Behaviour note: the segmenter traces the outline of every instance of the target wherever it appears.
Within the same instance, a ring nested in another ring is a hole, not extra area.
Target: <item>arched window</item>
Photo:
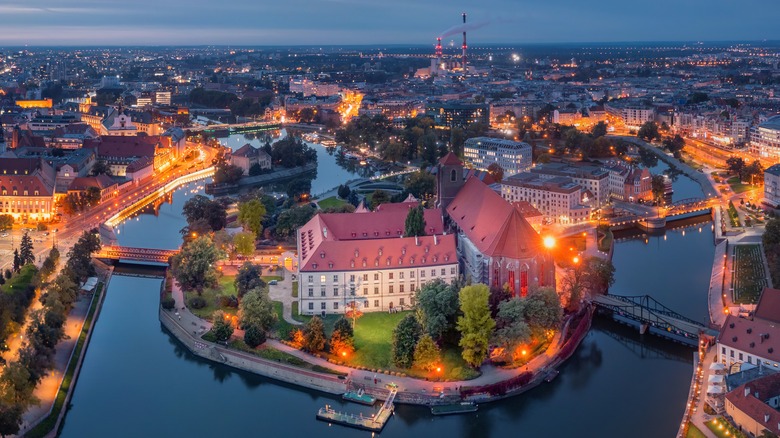
[[[450,178],[451,182],[456,182],[457,174],[456,169],[452,169],[451,171]]]

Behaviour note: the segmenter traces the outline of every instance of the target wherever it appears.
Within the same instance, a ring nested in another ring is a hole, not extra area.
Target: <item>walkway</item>
[[[293,275],[288,272],[279,270],[284,273],[284,278],[275,285],[269,285],[269,296],[271,300],[281,302],[283,306],[283,319],[287,322],[294,325],[299,325],[303,324],[292,317],[292,303],[297,302],[298,298],[293,298],[292,293],[292,279]]]
[[[727,316],[723,310],[724,308],[723,296],[724,290],[724,278],[727,255],[728,240],[724,240],[716,245],[708,295],[708,302],[710,322],[720,328],[725,321]]]

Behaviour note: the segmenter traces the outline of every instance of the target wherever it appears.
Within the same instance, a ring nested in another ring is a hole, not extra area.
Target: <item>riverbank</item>
[[[312,162],[302,166],[291,168],[283,168],[272,172],[259,175],[242,177],[237,183],[231,184],[224,183],[220,184],[206,184],[206,193],[215,196],[219,196],[224,195],[242,188],[262,185],[294,178],[317,170],[317,162]]]
[[[159,318],[164,327],[193,354],[202,358],[287,383],[331,394],[341,394],[347,391],[352,384],[364,389],[366,393],[381,399],[386,398],[389,393],[381,379],[388,379],[398,386],[397,402],[402,404],[421,405],[427,406],[469,400],[492,402],[527,391],[543,382],[547,375],[572,355],[587,333],[591,323],[593,311],[590,307],[568,320],[561,332],[557,333],[545,353],[533,359],[524,368],[506,369],[485,364],[481,377],[468,381],[435,382],[337,365],[290,347],[278,341],[268,340],[265,344],[312,364],[344,373],[348,378],[335,377],[331,374],[318,373],[278,363],[201,339],[201,335],[210,329],[211,324],[192,314],[185,306],[183,295],[178,287],[173,287],[175,311],[159,310]],[[570,332],[569,325],[573,320],[578,325]]]

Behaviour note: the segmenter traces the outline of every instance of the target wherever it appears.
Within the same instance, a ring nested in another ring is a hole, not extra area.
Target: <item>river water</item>
[[[292,387],[197,358],[188,352],[160,326],[157,313],[161,280],[124,276],[121,269],[113,277],[91,341],[62,432],[63,437],[273,436],[366,437],[368,433],[315,421],[315,411],[325,403],[354,412],[368,412],[367,408],[344,404],[335,397]],[[395,437],[432,436],[473,437],[504,436],[601,436],[670,437],[676,433],[683,411],[691,375],[692,349],[649,336],[641,336],[633,329],[597,317],[589,334],[555,380],[518,397],[480,407],[478,413],[466,416],[434,417],[424,408],[400,405],[380,436]],[[706,298],[713,252],[711,222],[706,221],[667,231],[665,236],[618,235],[615,250],[616,282],[610,293],[628,295],[649,294],[672,309],[699,320],[706,320]],[[142,215],[120,226],[119,244],[174,249],[181,242],[177,231],[185,225],[180,211],[184,201],[198,191],[195,184],[175,192],[172,203],[161,205],[158,216]],[[695,197],[694,183],[681,176],[675,183],[676,198]]]

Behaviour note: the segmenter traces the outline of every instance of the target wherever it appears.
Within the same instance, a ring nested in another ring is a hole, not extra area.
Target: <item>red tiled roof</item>
[[[420,205],[419,201],[416,200],[414,201],[395,203],[390,203],[382,204],[377,207],[376,211],[383,212],[400,210],[401,211],[408,212],[408,210],[412,209]]]
[[[543,214],[530,203],[526,201],[517,201],[512,203],[512,204],[521,214],[524,218],[543,216]]]
[[[462,161],[455,154],[451,152],[447,154],[439,160],[439,164],[442,165],[462,165]]]
[[[766,376],[747,383],[726,394],[725,398],[729,402],[738,410],[742,412],[772,432],[776,434],[780,431],[780,413],[766,403],[770,399],[780,395],[780,373]]]
[[[764,288],[756,307],[754,317],[776,323],[780,323],[780,289]]]
[[[86,190],[91,187],[97,187],[102,190],[109,187],[116,185],[116,182],[106,175],[101,174],[97,176],[91,177],[79,177],[74,179],[69,188],[69,190],[74,191],[81,191]]]
[[[436,237],[430,236],[387,239],[376,239],[356,241],[324,241],[319,244],[301,267],[301,271],[342,271],[374,269],[414,268],[452,264],[457,263],[457,258],[454,235],[441,235]]]
[[[776,363],[780,363],[780,328],[776,323],[760,319],[751,320],[737,317],[733,315],[729,315],[721,328],[717,343],[740,350]],[[761,334],[765,335],[762,341]]]
[[[157,147],[161,147],[170,146],[170,138],[158,136],[140,136],[103,136],[96,140],[86,139],[84,142],[84,147],[93,148],[97,150],[97,155],[104,157],[153,157]]]
[[[363,213],[356,217],[351,213],[322,213],[318,215],[329,235],[327,239],[339,240],[378,239],[397,238],[403,235],[405,228],[405,223],[408,213],[407,209],[391,209],[386,210]],[[428,235],[443,233],[443,224],[440,210],[434,209],[425,209],[424,216],[426,225],[425,230]]]
[[[447,209],[447,213],[479,251],[490,257],[505,257],[518,259],[534,256],[542,247],[542,242],[540,236],[522,216],[520,212],[486,185],[475,178],[469,178]]]

